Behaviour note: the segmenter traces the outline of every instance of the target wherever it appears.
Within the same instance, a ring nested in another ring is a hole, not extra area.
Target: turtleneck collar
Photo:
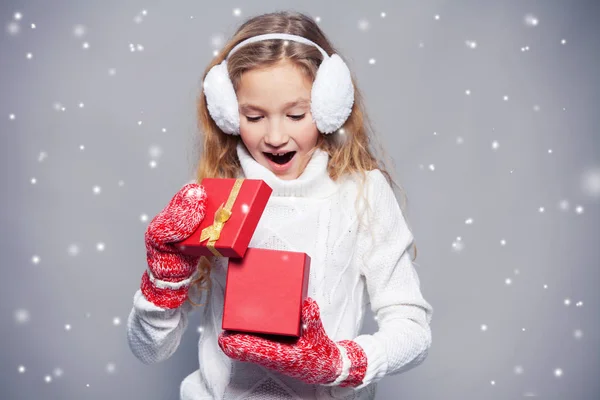
[[[244,144],[240,141],[237,145],[237,154],[243,171],[241,175],[248,179],[259,179],[265,181],[273,190],[272,196],[289,197],[306,197],[323,198],[332,194],[336,189],[337,185],[328,175],[327,167],[329,159],[329,155],[324,150],[318,149],[314,152],[304,171],[297,179],[291,180],[284,180],[278,177],[270,170],[257,162],[248,151]]]

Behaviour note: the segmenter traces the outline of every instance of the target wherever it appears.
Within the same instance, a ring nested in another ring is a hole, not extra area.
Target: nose
[[[271,146],[276,148],[280,147],[284,145],[289,141],[289,137],[280,126],[276,123],[271,123],[264,137],[265,143]]]

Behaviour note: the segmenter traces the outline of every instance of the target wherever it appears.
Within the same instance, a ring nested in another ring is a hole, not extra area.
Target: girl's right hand
[[[160,307],[170,309],[179,307],[186,300],[192,276],[201,257],[182,254],[173,244],[189,237],[198,227],[204,218],[206,209],[206,193],[203,187],[196,183],[188,183],[179,190],[164,209],[152,219],[145,233],[145,240],[148,268],[143,274],[141,286],[142,293],[151,302]]]

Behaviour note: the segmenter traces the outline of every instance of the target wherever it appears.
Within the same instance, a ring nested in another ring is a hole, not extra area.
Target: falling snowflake
[[[358,29],[364,32],[369,30],[370,26],[370,25],[369,21],[365,19],[362,19],[358,21]]]
[[[529,14],[524,17],[524,21],[527,26],[529,26],[533,27],[538,25],[539,23],[539,22],[538,18],[531,14]]]
[[[157,145],[152,145],[149,149],[149,153],[150,157],[155,158],[160,158],[163,152],[161,147]]]
[[[15,321],[19,324],[24,324],[30,321],[30,315],[28,310],[24,309],[19,309],[15,311],[14,315]]]
[[[77,37],[83,37],[87,32],[87,28],[83,25],[79,24],[79,25],[74,26],[73,31],[73,35]]]
[[[211,36],[210,42],[212,47],[217,49],[222,47],[225,41],[225,39],[224,35],[219,33],[220,34],[215,34]]]
[[[519,375],[523,374],[524,370],[525,369],[521,366],[519,365],[514,367],[514,373],[518,375]]]
[[[68,254],[72,256],[75,256],[79,254],[80,250],[78,245],[76,244],[71,244],[68,248]]]
[[[17,22],[11,21],[6,26],[6,31],[9,35],[13,36],[17,35],[20,31],[20,26]]]
[[[464,244],[461,237],[460,236],[456,238],[456,239],[452,244],[452,251],[457,252],[461,252],[464,248]]]
[[[581,178],[581,187],[584,193],[589,196],[596,198],[600,197],[600,167],[594,167],[584,172]]]

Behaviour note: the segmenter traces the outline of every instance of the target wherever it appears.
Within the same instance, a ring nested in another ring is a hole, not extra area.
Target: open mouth
[[[277,164],[282,165],[283,165],[289,162],[294,156],[296,152],[294,151],[289,151],[291,152],[273,154],[273,153],[264,152],[263,154],[272,161]]]

